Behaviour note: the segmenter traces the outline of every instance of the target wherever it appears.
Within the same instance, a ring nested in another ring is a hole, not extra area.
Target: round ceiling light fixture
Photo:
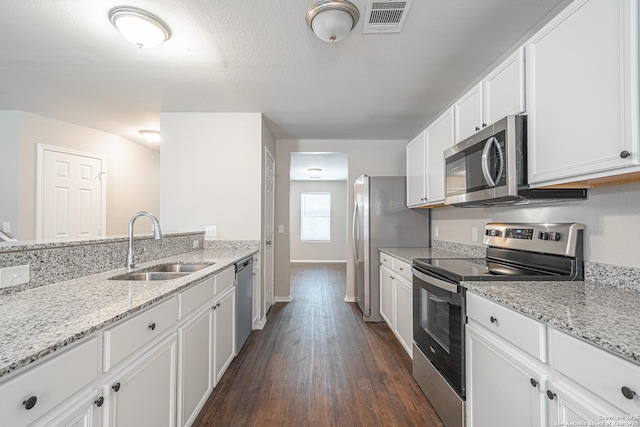
[[[309,168],[308,171],[310,175],[310,178],[319,179],[321,176],[322,169],[318,168]]]
[[[159,131],[153,130],[140,130],[139,132],[142,137],[148,142],[153,144],[158,143],[160,143],[161,139],[161,134]]]
[[[118,30],[125,39],[139,48],[152,48],[167,40],[171,37],[171,31],[168,25],[159,18],[144,10],[132,7],[124,6],[112,8],[109,12],[109,18],[111,22]]]
[[[345,38],[354,27],[359,19],[359,12],[356,6],[347,0],[321,0],[310,7],[306,14],[306,21],[308,25],[317,36],[322,40],[326,42],[336,42]]]

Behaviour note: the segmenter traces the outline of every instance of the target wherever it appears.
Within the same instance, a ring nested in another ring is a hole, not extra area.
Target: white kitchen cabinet
[[[482,83],[480,83],[464,95],[455,103],[453,107],[455,114],[456,143],[461,141],[477,132],[483,126],[482,107],[483,104]]]
[[[411,357],[413,357],[413,294],[411,266],[407,263],[401,260],[380,252],[381,265],[380,266],[380,309],[381,315],[395,335],[399,342]]]
[[[410,142],[408,143],[406,151],[407,161],[407,206],[410,207],[420,206],[426,204],[427,197],[426,190],[427,186],[426,177],[426,171],[427,165],[425,139],[425,132],[423,131]]]
[[[381,266],[380,271],[380,293],[381,297],[380,302],[380,314],[392,330],[394,329],[394,305],[393,294],[394,282],[393,272],[384,266]]]
[[[544,371],[531,364],[516,350],[500,344],[500,341],[479,327],[469,323],[466,328],[467,415],[467,427],[494,427],[525,426],[538,427],[543,425],[544,394],[541,390],[545,380]]]
[[[425,172],[426,176],[426,198],[427,204],[431,205],[443,202],[445,197],[445,168],[444,151],[449,148],[454,144],[454,112],[452,107],[435,120],[426,130],[426,158],[428,161]]]
[[[33,427],[99,427],[102,425],[103,411],[105,401],[104,397],[100,394],[101,390],[92,388],[69,400],[69,405],[65,404],[60,405],[59,411],[55,411],[40,419],[31,425]]]
[[[213,328],[213,310],[210,304],[178,328],[179,350],[178,406],[177,413],[179,426],[191,425],[206,401],[213,388]]]
[[[215,300],[213,320],[214,364],[214,377],[212,380],[215,386],[227,369],[236,354],[236,289],[235,285]]]
[[[118,374],[114,376],[112,381],[104,387],[106,395],[108,392],[109,418],[108,426],[152,426],[156,427],[167,426],[173,427],[176,423],[176,372],[177,338],[175,332],[125,368]]]
[[[459,142],[471,136],[476,132],[508,115],[521,114],[526,110],[525,98],[524,55],[523,48],[520,48],[494,69],[479,83],[463,96],[454,104],[455,120],[455,143]]]
[[[640,162],[640,145],[638,135],[638,2],[633,0],[576,0],[539,31],[526,45],[527,59],[528,161],[529,182],[535,186],[558,184],[636,171]]]

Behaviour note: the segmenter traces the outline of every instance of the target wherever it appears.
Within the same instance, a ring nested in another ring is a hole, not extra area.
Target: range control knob
[[[543,240],[548,240],[549,238],[549,233],[540,231],[538,234],[538,239]]]
[[[561,239],[561,234],[557,232],[549,232],[549,239],[547,240],[558,241]]]
[[[488,236],[495,237],[501,237],[501,231],[496,229],[488,229],[485,234]]]

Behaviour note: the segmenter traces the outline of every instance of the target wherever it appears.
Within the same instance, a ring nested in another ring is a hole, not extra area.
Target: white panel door
[[[265,146],[265,160],[264,181],[265,189],[264,193],[265,201],[264,224],[263,235],[263,253],[262,257],[263,261],[263,272],[262,281],[264,288],[264,306],[261,318],[264,319],[269,309],[273,305],[274,293],[274,252],[273,248],[274,240],[274,196],[275,160],[269,151]]]
[[[95,237],[104,235],[104,228],[106,212],[104,171],[106,167],[104,158],[98,155],[82,154],[61,151],[55,148],[44,147],[39,153],[42,157],[39,161],[41,169],[40,173],[39,198],[41,205],[40,213],[38,221],[39,237],[46,239],[77,237]]]
[[[477,132],[483,126],[482,121],[482,84],[478,84],[454,104],[456,130],[455,135],[456,139],[456,143],[461,141]]]
[[[450,109],[438,118],[426,131],[426,146],[428,163],[427,166],[427,203],[432,204],[443,202],[445,197],[445,168],[444,151],[452,146],[454,142],[454,118],[453,109]]]

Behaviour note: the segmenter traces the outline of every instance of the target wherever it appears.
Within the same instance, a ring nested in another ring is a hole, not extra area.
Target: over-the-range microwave
[[[445,162],[445,204],[464,207],[491,206],[545,202],[573,199],[587,199],[587,189],[531,189],[527,183],[526,138],[527,133],[526,116],[510,115],[488,126],[444,152]]]

